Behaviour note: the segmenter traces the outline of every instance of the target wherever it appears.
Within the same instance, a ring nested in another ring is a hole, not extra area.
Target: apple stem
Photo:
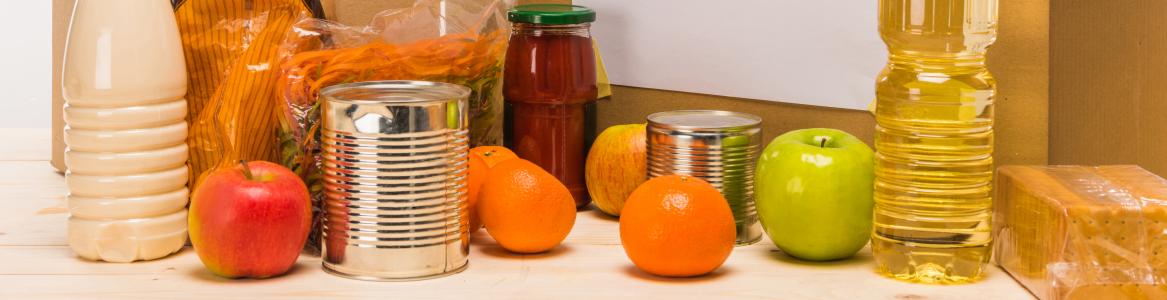
[[[241,159],[240,161],[239,159],[239,163],[242,167],[243,172],[246,179],[249,180],[253,180],[253,175],[246,161]]]
[[[821,138],[820,148],[824,148],[825,146],[826,141],[827,143],[827,139],[823,138],[822,140]]]

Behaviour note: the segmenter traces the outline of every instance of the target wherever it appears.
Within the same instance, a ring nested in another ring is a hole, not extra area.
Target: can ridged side
[[[337,101],[325,104],[322,110],[325,118],[342,118],[325,121],[320,133],[323,178],[325,191],[324,250],[324,268],[331,273],[345,277],[369,280],[414,280],[449,275],[463,270],[468,264],[468,232],[467,189],[469,136],[466,128],[465,99],[447,99],[423,93],[415,95],[420,99],[397,99],[393,101]],[[376,99],[393,98],[404,92],[392,89],[380,94],[375,90],[357,94]],[[407,81],[394,86],[410,86]]]
[[[748,245],[760,240],[762,231],[756,213],[753,185],[757,158],[760,152],[761,133],[760,118],[747,114],[719,111],[673,111],[649,115],[647,128],[648,174],[650,178],[674,174],[685,175],[705,180],[720,191],[729,203],[735,219],[738,245]]]

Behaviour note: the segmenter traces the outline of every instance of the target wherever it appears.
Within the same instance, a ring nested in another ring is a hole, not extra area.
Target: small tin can
[[[325,201],[322,256],[325,270],[339,276],[367,280],[413,280],[444,276],[464,270],[468,263],[467,167],[468,163],[467,98],[471,89],[460,85],[420,81],[376,81],[337,85],[322,89],[321,128],[322,160]]]
[[[648,178],[674,174],[687,175],[705,180],[721,191],[730,205],[736,222],[736,245],[748,245],[760,240],[762,231],[756,214],[753,184],[757,158],[760,152],[761,137],[760,118],[749,114],[725,111],[703,110],[681,110],[650,114],[647,118]]]

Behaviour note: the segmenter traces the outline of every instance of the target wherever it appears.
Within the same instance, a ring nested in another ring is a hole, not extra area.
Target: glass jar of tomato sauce
[[[596,117],[595,103],[597,96],[595,55],[589,30],[591,22],[595,21],[595,12],[587,7],[559,4],[533,4],[518,6],[508,12],[508,18],[513,24],[506,57],[503,86],[505,102],[504,116],[504,143],[520,157],[533,162],[558,178],[570,191],[578,207],[585,206],[590,202],[584,178],[584,167],[587,153],[595,135]]]

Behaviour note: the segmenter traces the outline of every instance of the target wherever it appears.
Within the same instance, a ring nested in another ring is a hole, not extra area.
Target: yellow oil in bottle
[[[993,174],[993,103],[996,91],[994,80],[985,66],[985,50],[995,39],[997,24],[997,0],[880,0],[880,33],[889,50],[889,63],[877,79],[877,105],[875,210],[872,248],[879,272],[890,277],[913,282],[945,284],[971,282],[981,277],[983,268],[990,256],[991,183]]]

